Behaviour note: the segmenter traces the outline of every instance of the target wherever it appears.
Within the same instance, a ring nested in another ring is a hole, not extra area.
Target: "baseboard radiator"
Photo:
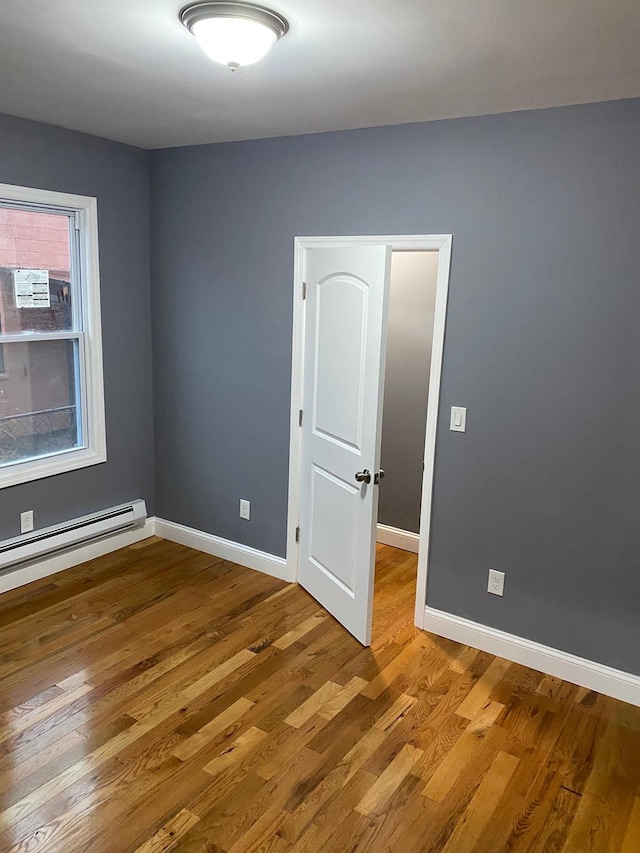
[[[143,526],[147,518],[146,505],[143,500],[137,500],[130,503],[121,505],[93,514],[74,519],[71,521],[18,536],[0,543],[0,572],[24,563],[40,559],[74,547],[100,539],[119,532]]]

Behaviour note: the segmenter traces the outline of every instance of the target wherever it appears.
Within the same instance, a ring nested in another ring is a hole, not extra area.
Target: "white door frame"
[[[425,442],[415,615],[415,626],[424,628],[427,586],[427,580],[436,439],[452,245],[452,235],[373,235],[369,236],[313,237],[296,237],[294,243],[294,296],[289,473],[287,545],[287,573],[291,581],[297,580],[299,547],[296,538],[296,530],[299,524],[301,465],[301,433],[299,418],[303,397],[305,304],[303,293],[305,278],[306,249],[314,248],[333,248],[349,246],[388,245],[395,251],[437,251],[439,255],[438,263],[433,338]]]

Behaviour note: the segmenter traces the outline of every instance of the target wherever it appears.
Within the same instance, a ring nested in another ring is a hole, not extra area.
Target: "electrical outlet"
[[[250,517],[250,501],[242,499],[240,501],[240,517],[249,521]]]
[[[20,526],[22,534],[34,531],[34,514],[33,510],[21,512],[20,519]]]
[[[504,589],[505,573],[493,569],[489,569],[488,592],[495,595],[502,596],[504,595]]]

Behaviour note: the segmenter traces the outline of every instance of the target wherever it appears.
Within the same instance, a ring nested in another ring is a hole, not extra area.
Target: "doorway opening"
[[[424,622],[435,447],[452,239],[450,235],[296,238],[290,469],[287,562],[291,579],[299,582],[365,646],[371,642],[376,540],[393,532],[418,552],[414,621],[422,629]],[[378,496],[390,482],[389,499],[381,498],[381,534],[378,527]],[[387,447],[383,449],[383,414],[386,406]],[[387,360],[387,327],[390,331],[389,364]],[[411,485],[403,490],[403,469]],[[391,371],[385,394],[385,367]],[[389,460],[381,467],[381,452]],[[387,523],[395,518],[402,526]],[[412,460],[410,448],[419,454]]]
[[[392,251],[382,422],[381,466],[385,474],[379,497],[377,527],[377,542],[415,553],[419,552],[420,516],[425,442],[439,254],[433,251]]]

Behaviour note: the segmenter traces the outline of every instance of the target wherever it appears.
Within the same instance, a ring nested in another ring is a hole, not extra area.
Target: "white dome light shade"
[[[183,9],[180,15],[181,21],[192,33],[206,54],[215,61],[235,69],[240,66],[253,64],[263,58],[276,41],[288,31],[288,23],[282,16],[266,8],[249,3],[220,0],[196,3]]]
[[[192,32],[202,49],[212,60],[231,67],[235,67],[252,64],[262,59],[277,40],[276,34],[264,24],[243,18],[213,18],[199,21],[193,25]]]

